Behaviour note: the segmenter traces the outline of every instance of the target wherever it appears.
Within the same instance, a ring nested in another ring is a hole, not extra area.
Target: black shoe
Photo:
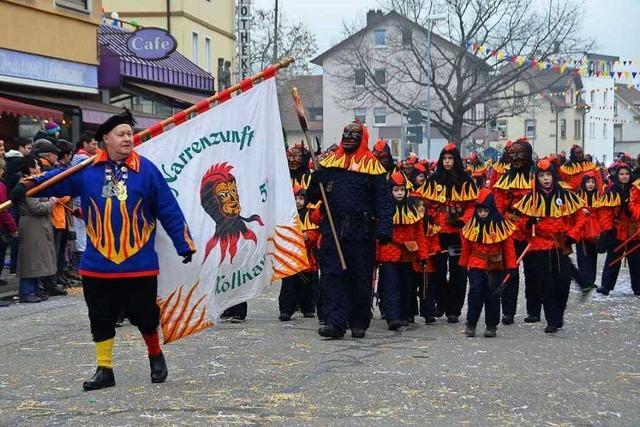
[[[550,325],[547,325],[544,331],[546,333],[556,333],[558,331],[558,327]]]
[[[9,301],[4,301],[0,300],[0,308],[8,307],[12,305]]]
[[[49,296],[46,292],[42,290],[38,290],[37,292],[36,290],[35,296],[41,300],[41,301],[45,301],[48,300]]]
[[[332,325],[322,325],[318,330],[318,334],[321,336],[326,338],[339,339],[344,337],[345,332],[336,327]]]
[[[405,320],[407,319],[399,321],[401,322],[402,326],[409,326],[409,320]]]
[[[444,311],[437,309],[436,308],[435,316],[436,318],[440,318],[441,317],[445,314]]]
[[[413,316],[408,319],[407,320],[409,324],[415,323],[415,317]]]
[[[502,323],[505,325],[510,325],[514,323],[514,317],[513,315],[505,314],[502,318]]]
[[[429,317],[425,317],[425,324],[431,324],[436,323],[436,318],[432,316],[427,316]]]
[[[49,296],[64,296],[68,294],[67,290],[66,290],[62,287],[63,286],[57,285],[56,286],[44,289]]]
[[[634,291],[634,295],[636,296],[640,296],[640,291]]]
[[[232,316],[230,319],[230,323],[243,323],[245,322],[245,318],[238,316]]]
[[[393,320],[388,322],[388,329],[392,331],[394,331],[398,329],[403,326],[403,323],[399,320]]]
[[[6,280],[2,279],[0,279],[0,286],[7,286],[8,284],[8,282]]]
[[[286,321],[290,321],[291,319],[291,315],[285,313],[281,313],[278,318],[279,320],[284,322]]]
[[[165,359],[163,353],[158,354],[160,355],[149,357],[150,366],[151,374],[151,379],[152,383],[161,383],[165,381],[168,375],[168,370]]]
[[[447,322],[450,323],[459,323],[459,321],[458,316],[452,315],[447,315]]]
[[[487,327],[483,334],[485,336],[483,337],[492,338],[496,337],[496,333],[497,329],[496,327],[489,328],[491,327]]]
[[[39,297],[33,294],[31,294],[20,298],[20,303],[38,303],[42,301]]]
[[[83,382],[83,389],[87,391],[101,389],[115,386],[115,380],[113,370],[112,368],[98,366],[94,375],[88,380]]]
[[[540,322],[540,316],[529,315],[524,319],[525,323],[535,323]]]
[[[67,287],[71,285],[71,282],[65,277],[61,274],[57,274],[55,280],[57,284]]]
[[[313,312],[306,312],[308,313],[303,313],[303,317],[306,318],[313,318],[315,317],[315,313]]]
[[[596,292],[603,295],[608,296],[610,292],[610,290],[601,286],[596,289]]]
[[[364,338],[366,334],[366,329],[362,328],[356,328],[352,327],[351,330],[351,334],[352,338]]]
[[[475,337],[476,329],[476,327],[471,325],[467,325],[465,329],[465,335],[468,337]]]

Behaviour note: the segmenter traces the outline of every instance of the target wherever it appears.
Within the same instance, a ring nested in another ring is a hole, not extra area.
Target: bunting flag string
[[[486,45],[476,43],[472,41],[467,41],[466,46],[467,50],[475,55],[482,54],[488,54],[488,57],[493,57],[501,61],[507,61],[522,67],[524,66],[543,71],[545,70],[561,74],[569,73],[577,76],[603,78],[610,78],[616,80],[624,80],[628,81],[637,79],[640,75],[640,70],[631,69],[632,66],[640,67],[640,60],[630,59],[612,61],[598,60],[592,60],[584,58],[580,59],[558,59],[554,60],[537,58],[532,56],[518,55],[513,55],[501,49],[493,49]],[[622,67],[627,69],[619,69]]]

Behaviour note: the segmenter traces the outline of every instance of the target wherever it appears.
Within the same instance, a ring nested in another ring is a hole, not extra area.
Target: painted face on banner
[[[217,197],[220,209],[225,216],[230,217],[234,217],[240,214],[241,209],[240,208],[239,198],[235,180],[217,183],[213,188],[214,195]]]

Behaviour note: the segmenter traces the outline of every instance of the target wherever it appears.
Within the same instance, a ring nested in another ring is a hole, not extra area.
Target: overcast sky
[[[629,59],[640,60],[640,45],[639,41],[640,17],[640,0],[583,0],[586,13],[583,31],[588,35],[596,38],[599,46],[596,52],[604,54],[615,55]],[[318,38],[319,54],[341,40],[341,31],[343,22],[346,16],[347,21],[358,15],[364,17],[368,9],[375,8],[378,4],[378,0],[279,0],[279,7],[288,17],[303,19]],[[261,8],[274,8],[275,0],[254,0],[254,6]],[[547,0],[531,0],[542,2],[547,5]]]

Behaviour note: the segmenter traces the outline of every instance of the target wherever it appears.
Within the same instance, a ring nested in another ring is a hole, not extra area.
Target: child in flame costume
[[[601,201],[602,195],[599,190],[597,177],[600,175],[594,170],[584,173],[578,194],[585,202],[585,207],[578,212],[577,220],[579,233],[576,240],[576,255],[578,267],[577,270],[584,278],[587,283],[594,284],[596,279],[597,263],[598,252],[597,249],[597,240],[601,232]]]
[[[382,286],[384,311],[386,315],[389,330],[396,330],[400,327],[408,325],[408,320],[414,318],[415,290],[410,289],[414,285],[412,264],[415,260],[423,264],[427,258],[427,243],[422,228],[423,213],[418,210],[413,200],[406,194],[412,187],[403,173],[396,171],[391,174],[390,179],[392,187],[391,192],[395,201],[395,212],[393,216],[393,228],[391,241],[383,245],[379,244],[377,250],[377,261],[380,265],[380,280],[384,282]]]
[[[112,353],[116,323],[122,310],[141,333],[147,346],[151,370],[151,380],[155,383],[163,382],[169,374],[159,342],[157,329],[159,325],[159,308],[157,304],[157,276],[159,272],[158,258],[154,246],[157,222],[161,222],[184,263],[190,262],[196,250],[183,214],[175,198],[159,170],[147,159],[133,151],[133,127],[135,123],[130,111],[109,118],[96,131],[96,139],[105,143],[105,150],[100,152],[91,165],[40,192],[41,196],[64,196],[81,197],[82,209],[87,227],[87,247],[82,258],[80,269],[83,281],[84,297],[88,307],[92,335],[96,346],[97,369],[94,375],[82,385],[86,391],[114,386],[115,382],[112,366]],[[14,198],[20,200],[27,188],[48,180],[62,171],[57,169],[26,181],[14,190]]]
[[[518,213],[513,207],[526,195],[532,190],[533,163],[532,158],[533,152],[532,147],[526,138],[522,137],[515,141],[508,150],[510,165],[501,176],[493,185],[492,190],[494,194],[497,209],[507,219],[515,224],[517,228],[513,236],[517,256],[520,257],[527,247],[531,232],[525,229],[524,224],[518,219]],[[516,312],[519,289],[519,274],[510,275],[508,284],[501,295],[501,306],[503,314],[502,323],[506,325],[513,324]],[[530,292],[532,284],[532,273],[529,258],[525,255],[523,262],[525,281],[525,295],[527,299],[527,311],[529,315],[525,318],[525,322],[538,322],[540,317],[530,314],[536,311],[540,303],[535,298],[538,293]]]
[[[435,283],[438,279],[434,265],[434,260],[441,250],[438,234],[440,231],[440,227],[433,223],[432,219],[424,216],[427,210],[425,206],[425,201],[419,192],[415,191],[409,194],[414,201],[418,211],[423,217],[421,232],[424,236],[426,244],[426,250],[427,256],[426,263],[417,261],[413,261],[413,269],[415,274],[416,292],[420,303],[419,308],[419,315],[424,318],[425,324],[431,324],[436,322],[436,294],[434,286],[429,284]]]
[[[319,335],[330,338],[342,338],[349,324],[353,338],[363,338],[370,323],[372,294],[372,277],[374,273],[376,238],[381,245],[391,241],[393,209],[393,200],[385,177],[387,172],[368,148],[368,132],[365,126],[356,121],[344,127],[341,141],[337,150],[327,155],[319,164],[320,168],[313,173],[311,183],[307,192],[309,203],[321,201],[319,183],[323,184],[333,217],[347,269],[342,269],[328,219],[324,218],[320,225],[321,238],[318,257],[321,271],[321,287],[325,325],[319,328]]]
[[[306,191],[299,185],[294,185],[293,189],[298,213],[298,217],[301,225],[310,266],[308,270],[283,279],[279,296],[279,321],[289,321],[296,310],[296,307],[300,307],[300,310],[305,318],[310,318],[314,317],[314,299],[314,292],[317,296],[318,290],[318,272],[317,261],[315,253],[319,237],[318,226],[311,221],[312,211],[307,208],[307,204]],[[318,316],[322,319],[322,313],[318,305]]]
[[[479,158],[477,152],[472,152],[469,157],[467,163],[466,167],[466,171],[469,173],[476,183],[478,188],[485,187],[489,166],[488,162],[482,162]]]
[[[447,249],[449,253],[439,253],[434,260],[437,273],[436,290],[436,300],[437,304],[436,317],[446,314],[448,323],[457,323],[464,303],[467,279],[465,270],[459,266],[459,258],[461,249],[460,230],[473,214],[473,208],[477,193],[477,188],[473,180],[465,170],[460,154],[455,144],[446,144],[440,154],[436,170],[418,191],[428,203],[428,212],[427,221],[436,223],[441,229],[439,235],[440,244],[443,249]],[[447,281],[447,270],[450,276]]]
[[[611,188],[605,192],[601,200],[601,208],[600,223],[603,231],[599,240],[600,251],[607,253],[602,274],[601,285],[596,291],[601,294],[608,295],[614,289],[622,262],[620,261],[610,267],[611,262],[625,254],[627,258],[632,289],[636,295],[640,294],[640,251],[629,251],[640,243],[640,236],[638,232],[638,221],[640,209],[640,200],[635,192],[635,197],[631,198],[632,189],[638,188],[638,182],[630,183],[631,169],[626,163],[619,163],[616,170]],[[631,238],[628,243],[619,250],[615,252],[616,247]]]
[[[529,315],[539,317],[543,305],[547,324],[545,333],[554,333],[564,325],[564,314],[568,298],[571,279],[571,272],[569,255],[571,251],[570,247],[579,236],[579,226],[577,222],[577,212],[584,207],[584,201],[576,194],[561,187],[556,170],[550,160],[545,158],[537,162],[535,173],[535,189],[520,200],[513,208],[525,216],[521,220],[529,230],[535,227],[535,233],[531,232],[529,256],[532,267],[532,284],[529,290],[532,297],[527,300]]]
[[[484,333],[484,337],[495,337],[498,324],[500,320],[500,303],[497,290],[507,272],[511,274],[517,274],[517,268],[515,250],[512,235],[516,228],[514,224],[504,219],[497,210],[493,194],[487,189],[481,189],[476,204],[474,216],[462,229],[462,253],[459,264],[468,270],[469,283],[467,321],[465,333],[469,338],[475,336],[476,326],[484,305],[486,329]]]

